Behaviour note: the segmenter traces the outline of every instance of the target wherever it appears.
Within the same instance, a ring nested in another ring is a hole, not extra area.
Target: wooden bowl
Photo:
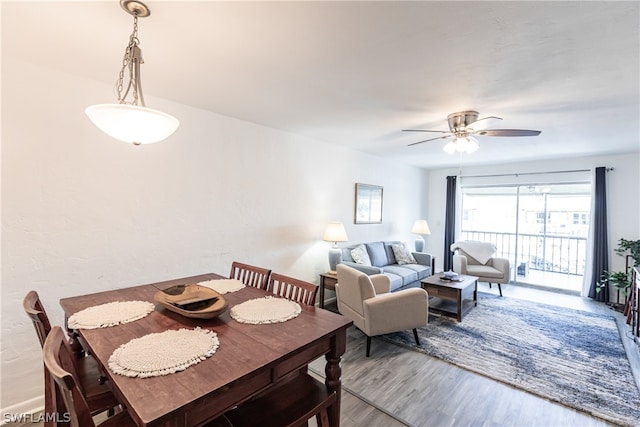
[[[192,318],[210,319],[216,317],[225,312],[228,308],[228,304],[222,295],[210,288],[194,284],[187,285],[179,285],[157,292],[154,296],[154,300],[169,310],[184,316]]]

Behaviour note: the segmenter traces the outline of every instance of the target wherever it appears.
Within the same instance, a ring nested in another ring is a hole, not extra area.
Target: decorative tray
[[[228,304],[222,295],[210,288],[193,284],[187,285],[177,285],[158,292],[153,296],[156,301],[169,310],[177,313],[186,317],[208,319],[216,317],[225,312],[228,308]]]

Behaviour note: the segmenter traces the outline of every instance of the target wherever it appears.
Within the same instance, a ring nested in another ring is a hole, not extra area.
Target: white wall
[[[576,157],[564,159],[537,161],[480,167],[463,167],[461,176],[470,176],[525,173],[579,170],[586,169],[592,170],[601,166],[615,169],[607,173],[608,230],[610,254],[609,258],[611,271],[624,270],[624,258],[613,253],[621,237],[630,240],[640,239],[640,154],[632,154],[590,157]],[[436,256],[436,269],[443,269],[444,243],[444,217],[446,209],[446,175],[459,175],[459,168],[430,170],[428,182],[428,215],[432,233],[427,239],[427,250]]]
[[[414,220],[426,214],[427,172],[415,168],[223,116],[147,96],[147,104],[177,116],[182,125],[172,137],[159,144],[135,147],[112,139],[98,131],[83,113],[86,106],[112,100],[112,87],[2,57],[2,323],[1,338],[2,375],[1,410],[22,411],[39,407],[43,391],[41,354],[34,329],[21,308],[22,297],[32,288],[38,291],[54,324],[62,324],[63,316],[57,300],[64,297],[209,272],[228,274],[232,260],[248,262],[317,283],[318,273],[328,270],[327,253],[330,244],[320,240],[327,221],[344,221],[351,243],[388,238],[414,240],[410,230]],[[356,181],[384,186],[383,225],[353,225],[354,189]]]

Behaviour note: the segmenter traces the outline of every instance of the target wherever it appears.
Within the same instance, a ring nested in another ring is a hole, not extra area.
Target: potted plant
[[[633,260],[633,267],[638,267],[640,264],[640,240],[631,241],[621,238],[618,244],[618,248],[613,250],[620,256],[626,256],[626,262],[625,271],[621,272],[610,272],[604,271],[600,282],[596,282],[596,292],[600,292],[602,288],[610,284],[618,290],[617,302],[611,305],[616,309],[622,311],[624,304],[620,304],[619,300],[620,292],[626,298],[629,289],[631,285],[630,268],[630,260]]]
[[[630,256],[633,260],[633,267],[638,267],[640,264],[640,240],[631,241],[621,238],[619,241],[618,248],[614,249],[616,253],[621,256],[627,256],[627,261]],[[627,254],[628,251],[631,254]],[[626,266],[629,268],[629,265]]]

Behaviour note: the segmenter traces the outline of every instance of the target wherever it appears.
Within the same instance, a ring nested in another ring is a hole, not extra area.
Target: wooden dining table
[[[102,367],[112,389],[139,426],[197,426],[211,420],[301,370],[314,360],[324,355],[326,362],[326,386],[337,393],[337,401],[329,409],[331,426],[338,427],[340,422],[341,370],[341,358],[346,348],[346,330],[353,323],[343,316],[323,309],[301,305],[303,311],[296,317],[281,323],[263,324],[239,323],[230,317],[229,310],[214,319],[197,319],[186,317],[169,310],[158,304],[153,312],[141,319],[111,327],[95,329],[79,329],[75,331],[85,350],[94,356]],[[167,375],[144,378],[122,376],[114,373],[108,367],[108,361],[113,352],[122,345],[148,334],[195,327],[212,330],[217,334],[220,346],[213,355],[182,371]],[[155,303],[154,296],[157,292],[178,284],[191,284],[225,277],[212,273],[197,276],[65,298],[60,300],[66,318],[86,308],[115,301],[147,301]],[[245,301],[269,295],[266,291],[248,286],[240,290],[223,294],[230,308]]]

